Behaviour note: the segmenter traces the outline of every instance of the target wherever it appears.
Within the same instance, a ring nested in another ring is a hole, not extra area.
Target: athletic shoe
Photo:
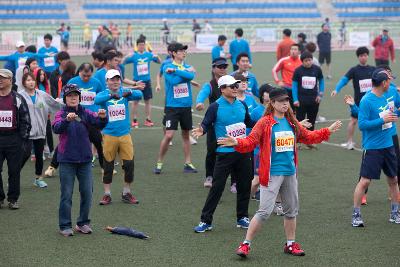
[[[206,178],[204,182],[204,187],[206,188],[210,188],[212,187],[212,183],[213,179],[211,176],[210,176],[206,177]]]
[[[300,244],[295,242],[293,242],[292,245],[289,246],[288,247],[286,242],[284,248],[284,253],[287,253],[296,256],[304,256],[305,254],[304,250],[302,250]]]
[[[139,121],[138,123],[137,119],[134,119],[132,122],[131,126],[134,128],[139,128]]]
[[[35,179],[34,183],[33,184],[38,187],[41,188],[45,188],[47,187],[47,183],[45,182],[41,179]]]
[[[19,209],[19,205],[17,201],[12,201],[8,203],[8,207],[10,210],[14,210]]]
[[[50,166],[49,166],[44,173],[45,177],[53,177],[55,175],[56,171],[56,169],[54,167]]]
[[[65,237],[73,236],[73,230],[70,228],[62,230],[59,231],[59,233]]]
[[[354,150],[355,144],[354,142],[345,142],[347,143],[342,143],[341,146],[342,147],[346,148],[348,150]]]
[[[75,227],[75,231],[83,234],[91,234],[93,232],[90,226],[91,225],[81,225],[83,226],[76,225]]]
[[[237,193],[236,184],[237,183],[233,183],[230,188],[231,193],[236,194]]]
[[[112,200],[111,196],[107,194],[104,194],[100,202],[99,201],[99,205],[107,205],[111,204]]]
[[[189,136],[190,140],[190,144],[192,145],[196,145],[197,144],[197,140],[191,136]]]
[[[238,220],[237,221],[237,228],[241,228],[246,229],[249,227],[250,222],[248,217],[244,217]]]
[[[153,172],[155,173],[153,174],[161,174],[162,169],[163,165],[163,163],[161,162],[157,162],[156,166]]]
[[[133,194],[129,192],[125,194],[122,194],[122,200],[124,203],[133,204],[139,204],[139,201],[132,195]]]
[[[200,222],[195,228],[194,226],[194,231],[197,233],[203,233],[207,231],[211,231],[213,227],[212,226],[211,224],[203,223],[205,222]]]
[[[36,159],[35,155],[31,155],[31,160],[32,162],[36,161]]]
[[[273,212],[278,216],[283,216],[284,214],[283,208],[281,204],[282,203],[276,202],[274,206],[274,208]]]
[[[154,125],[154,124],[150,119],[146,119],[144,123],[145,126],[148,127],[153,127]]]
[[[169,146],[173,146],[173,142],[171,140],[169,143]]]
[[[96,156],[93,155],[91,163],[92,167],[95,167]]]
[[[249,244],[245,243],[241,243],[239,247],[237,248],[236,253],[239,256],[243,258],[246,258],[249,253],[250,249],[250,248]]]
[[[318,116],[316,120],[316,122],[325,122],[326,120],[326,118],[322,116]]]
[[[357,213],[353,213],[352,218],[352,226],[355,227],[364,227],[364,223],[362,219],[361,214]]]
[[[191,163],[185,163],[183,171],[185,173],[196,173],[198,172],[194,165]]]
[[[367,195],[366,194],[362,196],[361,205],[367,205]]]
[[[400,224],[400,216],[399,212],[393,212],[390,217],[389,222],[397,224]]]
[[[327,75],[327,79],[330,80],[332,79],[332,75]]]

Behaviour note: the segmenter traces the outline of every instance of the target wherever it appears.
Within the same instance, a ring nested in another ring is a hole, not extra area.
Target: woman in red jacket
[[[286,89],[276,88],[270,92],[270,103],[266,110],[265,114],[257,123],[248,137],[236,139],[231,137],[221,138],[217,141],[219,145],[228,146],[234,146],[236,151],[243,153],[253,151],[258,144],[260,145],[260,165],[259,169],[260,189],[260,204],[259,209],[251,221],[247,232],[245,241],[237,249],[236,254],[242,257],[246,257],[249,253],[251,241],[255,235],[261,228],[262,222],[268,219],[273,210],[277,194],[281,193],[284,216],[284,229],[287,237],[287,241],[284,247],[284,252],[297,256],[301,256],[305,255],[299,244],[295,242],[296,218],[299,209],[298,198],[298,184],[296,174],[297,156],[296,145],[297,141],[306,144],[316,144],[328,139],[331,133],[336,132],[341,126],[341,122],[337,121],[327,128],[314,131],[308,131],[297,121],[289,104],[289,97]]]

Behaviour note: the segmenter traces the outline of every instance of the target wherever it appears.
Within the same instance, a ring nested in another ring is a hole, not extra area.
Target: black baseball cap
[[[220,66],[224,65],[227,66],[229,65],[226,59],[226,58],[219,57],[215,59],[212,62],[212,67]]]
[[[80,98],[81,94],[81,93],[78,86],[75,84],[66,84],[68,85],[64,85],[62,88],[63,102],[66,103],[66,96],[72,93],[77,93],[79,96]]]
[[[372,73],[372,77],[371,78],[374,83],[379,84],[383,82],[384,81],[392,79],[390,72],[383,68],[378,68]]]
[[[283,88],[273,88],[269,94],[270,100],[280,101],[285,99],[289,99],[289,96],[287,90]]]
[[[170,51],[175,52],[183,50],[187,50],[188,48],[188,46],[186,45],[184,45],[180,43],[173,43],[169,45],[169,47]]]

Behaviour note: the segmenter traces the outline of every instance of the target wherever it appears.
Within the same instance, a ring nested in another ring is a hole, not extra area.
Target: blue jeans
[[[60,163],[59,169],[60,181],[60,187],[61,193],[59,211],[59,226],[61,230],[72,228],[71,217],[72,198],[74,186],[75,177],[77,177],[79,184],[79,189],[81,198],[80,203],[80,212],[77,221],[77,225],[80,226],[85,225],[90,223],[89,216],[89,212],[91,207],[93,187],[92,169],[90,161],[87,163]]]

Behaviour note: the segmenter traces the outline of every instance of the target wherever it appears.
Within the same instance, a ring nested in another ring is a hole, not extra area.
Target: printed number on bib
[[[11,128],[12,126],[12,122],[13,112],[11,111],[0,111],[0,127],[5,128]]]
[[[372,80],[370,79],[363,79],[365,80],[360,80],[359,82],[360,92],[363,93],[370,91],[372,88]]]
[[[384,111],[383,111],[379,113],[379,117],[382,118],[387,114],[389,114],[393,112],[390,110],[386,110]],[[392,127],[392,122],[389,122],[382,125],[382,130],[388,129]]]
[[[314,89],[316,84],[316,77],[312,77],[304,76],[302,78],[302,88],[307,89]]]
[[[283,152],[294,151],[294,147],[295,143],[294,135],[292,131],[282,131],[280,132],[276,132],[275,135],[275,151],[278,153]]]
[[[139,76],[148,75],[149,73],[148,65],[147,63],[145,64],[138,64],[137,67],[137,71]]]
[[[117,105],[112,105],[108,106],[108,110],[109,120],[111,122],[123,120],[125,120],[126,114],[125,105],[123,104],[115,104]]]
[[[94,104],[94,100],[96,96],[96,94],[95,92],[85,91],[82,90],[81,93],[81,104],[87,106],[92,105]]]
[[[188,97],[189,95],[189,89],[187,83],[182,83],[173,87],[174,97],[175,98],[181,98]]]
[[[55,65],[55,62],[54,57],[48,57],[44,58],[44,66],[47,67],[51,67]]]
[[[220,52],[220,57],[225,58],[225,53],[222,49]]]
[[[233,124],[226,126],[226,131],[229,136],[236,138],[242,138],[246,137],[246,125],[243,123],[235,123],[237,124]]]

